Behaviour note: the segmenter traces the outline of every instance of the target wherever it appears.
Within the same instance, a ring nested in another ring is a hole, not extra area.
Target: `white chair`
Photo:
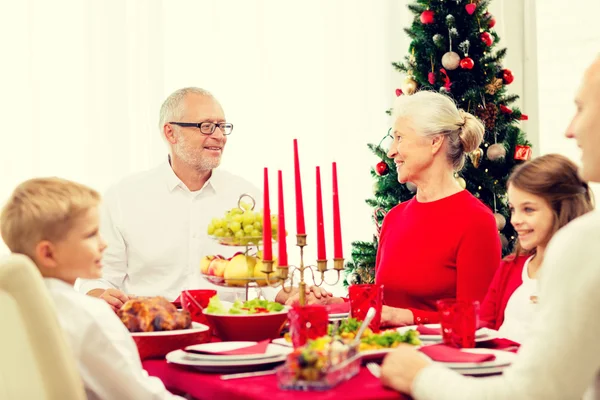
[[[85,391],[78,372],[77,364],[68,345],[56,315],[56,311],[39,272],[29,257],[14,254],[0,260],[0,399],[7,400],[35,399],[44,400],[86,400]]]

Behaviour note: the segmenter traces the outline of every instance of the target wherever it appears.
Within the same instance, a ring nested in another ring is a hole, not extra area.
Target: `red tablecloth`
[[[148,373],[161,379],[167,388],[176,392],[188,394],[197,399],[257,400],[256,399],[282,400],[286,399],[337,400],[409,399],[396,392],[384,389],[381,385],[379,380],[369,373],[367,369],[363,367],[358,375],[328,391],[285,391],[278,388],[275,375],[230,380],[226,381],[221,380],[219,374],[205,374],[186,369],[170,364],[163,360],[147,360],[142,363]]]

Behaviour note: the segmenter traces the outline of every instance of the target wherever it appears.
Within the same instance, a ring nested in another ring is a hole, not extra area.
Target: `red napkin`
[[[172,300],[172,304],[178,308],[182,308],[181,299],[179,295],[173,302]]]
[[[442,335],[441,328],[433,328],[427,327],[423,325],[418,325],[416,330],[422,335]]]
[[[491,349],[504,350],[513,352],[517,352],[517,351],[520,346],[520,344],[511,340],[504,338],[495,338],[495,339],[478,342],[476,344],[476,348],[486,348]]]
[[[252,345],[232,350],[220,351],[203,350],[199,350],[191,348],[187,348],[184,350],[191,353],[200,354],[223,355],[243,355],[264,354],[266,351],[271,339],[267,339]]]
[[[346,313],[350,311],[350,304],[347,302],[343,302],[345,303],[341,303],[331,304],[326,307],[328,314],[331,314]]]
[[[459,363],[463,362],[468,363],[478,363],[495,360],[495,355],[491,354],[479,354],[464,352],[458,349],[442,344],[434,344],[436,345],[425,346],[419,349],[420,351],[435,361],[442,362],[448,362]]]

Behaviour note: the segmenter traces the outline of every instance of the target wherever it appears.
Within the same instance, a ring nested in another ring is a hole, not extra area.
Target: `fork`
[[[371,372],[371,374],[377,378],[380,378],[381,374],[381,368],[378,364],[373,362],[370,362],[366,364],[367,369]]]

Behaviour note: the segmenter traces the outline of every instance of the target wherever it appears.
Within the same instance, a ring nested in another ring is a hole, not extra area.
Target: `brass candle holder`
[[[325,273],[329,271],[327,260],[316,260],[316,265],[305,265],[304,260],[304,248],[307,244],[307,234],[296,234],[296,245],[300,250],[300,260],[298,266],[288,265],[281,265],[277,266],[278,274],[274,279],[270,276],[276,272],[273,269],[273,261],[263,261],[265,268],[262,272],[266,274],[269,286],[274,287],[280,287],[285,293],[289,294],[293,292],[294,278],[294,273],[298,271],[299,279],[298,287],[299,293],[299,304],[302,306],[306,305],[306,291],[305,272],[311,272],[314,285],[319,287],[325,283],[329,285],[335,285],[340,281],[341,273],[344,269],[344,258],[334,258],[333,263],[333,270],[337,272],[337,277],[335,281],[330,283],[325,281]],[[319,283],[315,278],[315,269],[321,274]],[[289,279],[289,286],[285,285]]]

